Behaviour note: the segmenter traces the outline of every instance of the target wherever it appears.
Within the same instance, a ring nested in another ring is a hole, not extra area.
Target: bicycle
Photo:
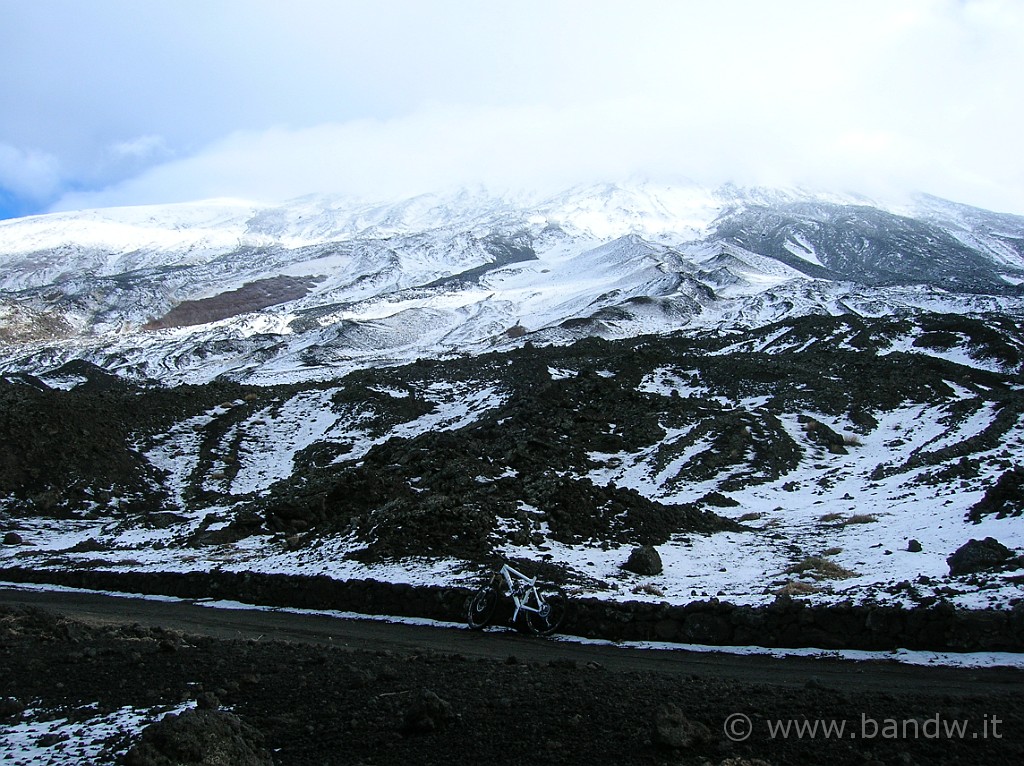
[[[467,603],[467,621],[470,629],[479,630],[489,624],[493,618],[499,599],[503,595],[511,598],[514,608],[511,621],[514,626],[521,615],[528,630],[537,635],[549,635],[559,628],[564,620],[567,608],[567,596],[562,588],[552,584],[538,582],[537,578],[531,578],[511,566],[508,560],[502,559],[503,563],[500,569],[492,573],[490,580],[470,597]]]

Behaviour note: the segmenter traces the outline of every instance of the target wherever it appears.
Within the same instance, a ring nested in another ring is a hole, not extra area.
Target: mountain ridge
[[[734,324],[753,327],[788,315],[855,310],[854,305],[890,303],[893,311],[912,311],[905,294],[913,290],[923,310],[986,311],[996,299],[1003,310],[1019,312],[1024,303],[1024,217],[993,213],[929,197],[917,197],[916,208],[872,206],[862,197],[728,186],[717,189],[644,183],[585,186],[543,198],[504,197],[477,190],[415,197],[392,204],[366,203],[320,195],[273,206],[234,200],[63,213],[0,223],[0,331],[9,347],[0,352],[0,371],[42,372],[78,357],[128,376],[195,382],[221,375],[272,380],[326,377],[367,364],[393,364],[421,357],[516,347],[525,342],[566,342],[589,335],[612,338]],[[234,314],[210,313],[208,321],[177,322],[185,308],[211,301],[234,306]],[[309,286],[245,303],[246,286],[293,283]],[[182,344],[202,350],[191,361]]]

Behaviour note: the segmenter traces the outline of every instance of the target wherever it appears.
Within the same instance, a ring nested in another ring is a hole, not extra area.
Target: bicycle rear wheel
[[[470,628],[476,630],[481,629],[489,623],[493,617],[499,596],[497,589],[488,584],[472,595],[467,603],[467,623]]]
[[[552,585],[537,585],[537,591],[540,605],[538,612],[529,611],[524,613],[527,626],[531,632],[537,635],[549,635],[558,629],[562,624],[565,618],[568,606],[568,599],[563,589]]]

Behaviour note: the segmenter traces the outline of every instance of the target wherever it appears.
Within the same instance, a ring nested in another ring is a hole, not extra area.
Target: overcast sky
[[[633,176],[689,178],[700,183],[793,184],[881,196],[916,189],[989,208],[1024,214],[1024,1],[1015,0],[526,0],[500,3],[484,0],[0,0],[0,218],[55,209],[180,201],[224,196],[273,201],[317,191],[383,198],[482,182],[496,188],[550,189]]]

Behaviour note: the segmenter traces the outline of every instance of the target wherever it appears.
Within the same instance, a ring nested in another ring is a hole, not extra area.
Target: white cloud
[[[60,203],[62,207],[224,196],[277,200],[312,192],[339,192],[372,197],[390,197],[476,183],[502,188],[553,189],[573,184],[640,173],[652,175],[684,175],[709,183],[721,182],[723,167],[731,176],[754,182],[765,180],[786,164],[782,155],[797,149],[785,132],[766,136],[743,128],[742,122],[729,129],[691,117],[685,110],[667,114],[662,106],[638,98],[558,108],[544,106],[433,108],[392,120],[364,120],[299,129],[284,128],[235,134],[188,158],[155,167],[138,177],[94,195],[77,195]]]
[[[1017,167],[998,165],[995,149],[982,142],[965,146],[945,146],[930,139],[929,130],[913,133],[820,120],[779,110],[768,123],[743,120],[744,107],[720,105],[712,119],[688,109],[669,111],[663,104],[638,98],[564,107],[487,107],[437,108],[390,120],[364,120],[305,128],[239,132],[191,156],[162,164],[107,190],[64,198],[59,209],[223,197],[239,197],[276,201],[315,192],[334,192],[374,198],[387,198],[481,182],[494,188],[553,190],[576,184],[640,174],[650,177],[686,177],[711,186],[723,183],[803,185],[886,197],[910,190],[921,190],[1001,209],[1024,211],[1024,195],[1016,181]]]
[[[150,159],[154,157],[166,158],[173,153],[164,138],[160,135],[148,134],[125,141],[116,142],[111,148],[112,154],[116,157],[137,161]]]
[[[362,4],[300,0],[286,5],[256,0],[159,5],[96,0],[101,13],[76,15],[76,25],[50,23],[48,45],[22,46],[17,64],[46,80],[17,80],[20,100],[0,98],[0,140],[17,147],[36,134],[72,180],[93,192],[63,197],[60,206],[154,202],[224,195],[276,199],[322,190],[385,197],[458,183],[548,187],[636,173],[685,175],[703,182],[802,183],[864,191],[913,188],[1024,214],[1024,159],[1017,150],[1019,126],[1024,120],[1024,4],[1016,0],[865,0],[857,3],[657,0],[626,3],[603,0],[526,0],[507,6],[456,0]],[[13,107],[32,98],[39,116]],[[42,56],[55,47],[69,51],[67,57]],[[53,119],[62,109],[75,119]]]
[[[0,186],[21,197],[44,203],[48,201],[59,191],[61,182],[59,162],[55,156],[35,150],[23,150],[0,142]]]

